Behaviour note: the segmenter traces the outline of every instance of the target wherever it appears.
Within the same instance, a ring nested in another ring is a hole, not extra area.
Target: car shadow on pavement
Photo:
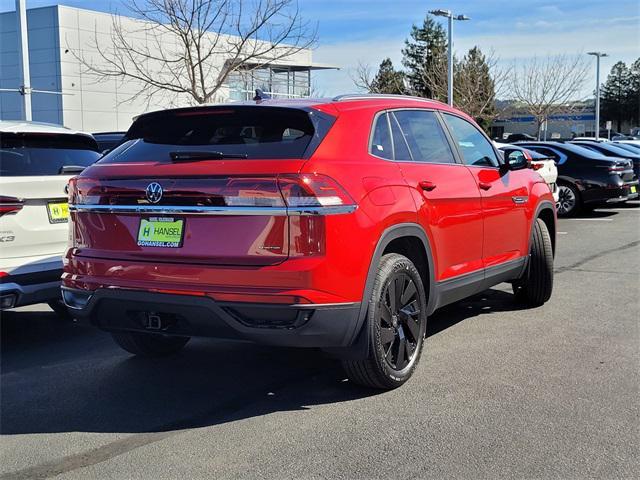
[[[2,373],[0,395],[0,433],[5,435],[64,432],[97,432],[120,433],[165,432],[215,425],[275,412],[302,410],[318,405],[355,400],[383,392],[357,387],[347,381],[338,361],[317,350],[274,348],[245,343],[202,339],[193,339],[182,352],[170,358],[148,359],[132,357],[115,346],[107,333],[58,321],[50,314],[3,314],[2,329]],[[464,301],[444,308],[430,318],[427,333],[430,337],[468,318],[496,311],[518,310],[518,306],[510,293],[493,289]]]
[[[628,202],[623,202],[615,204],[606,205],[604,206],[598,207],[599,209],[606,210],[611,208],[622,209],[627,209],[631,210],[640,208],[640,202],[635,201],[630,201]]]

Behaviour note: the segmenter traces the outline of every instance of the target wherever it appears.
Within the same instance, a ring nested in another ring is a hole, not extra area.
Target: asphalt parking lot
[[[400,389],[384,393],[362,389],[346,382],[338,364],[316,351],[279,349],[201,339],[193,341],[174,358],[151,360],[133,358],[115,346],[108,334],[60,321],[43,305],[2,314],[0,406],[0,478],[206,478],[638,478],[640,471],[640,202],[624,207],[596,211],[590,215],[559,222],[554,296],[543,308],[519,310],[506,284],[442,310],[429,319],[427,347],[413,380]]]

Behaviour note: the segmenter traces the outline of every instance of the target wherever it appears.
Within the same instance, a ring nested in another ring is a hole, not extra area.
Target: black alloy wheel
[[[366,357],[342,362],[349,379],[363,386],[381,389],[391,389],[399,387],[411,377],[419,361],[425,337],[427,318],[427,298],[421,275],[411,260],[404,256],[396,253],[384,254],[380,260],[367,310],[367,321],[362,332],[368,343]]]
[[[410,276],[404,272],[397,272],[385,286],[380,303],[379,313],[380,331],[380,343],[385,353],[383,358],[394,371],[401,371],[411,362],[416,352],[417,347],[421,341],[420,314],[421,313],[416,286]]]

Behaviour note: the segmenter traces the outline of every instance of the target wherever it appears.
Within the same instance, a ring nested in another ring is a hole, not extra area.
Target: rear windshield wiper
[[[171,160],[175,162],[186,161],[195,161],[204,160],[233,158],[240,159],[248,159],[248,154],[225,153],[218,151],[175,151],[169,153]]]

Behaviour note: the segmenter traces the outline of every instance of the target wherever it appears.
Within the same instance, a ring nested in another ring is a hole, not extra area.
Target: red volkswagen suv
[[[167,110],[138,116],[120,145],[70,182],[70,247],[66,254],[63,277],[63,297],[76,318],[108,331],[123,349],[142,356],[166,355],[182,349],[192,335],[247,340],[273,345],[322,348],[341,358],[348,376],[357,383],[379,388],[394,388],[408,380],[418,363],[425,336],[427,317],[437,308],[482,291],[501,282],[512,282],[517,299],[536,306],[551,298],[556,215],[550,187],[529,166],[521,150],[505,151],[503,160],[487,137],[468,116],[441,103],[412,97],[355,95],[323,100],[271,100]]]

